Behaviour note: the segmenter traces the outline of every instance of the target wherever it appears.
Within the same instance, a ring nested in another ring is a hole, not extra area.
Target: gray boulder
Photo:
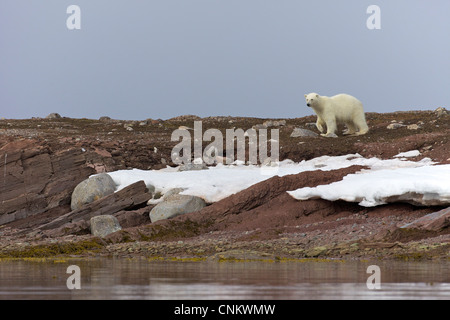
[[[156,192],[153,191],[153,195],[152,199],[149,200],[147,204],[150,205],[154,203],[153,201],[162,198],[161,200],[163,201],[167,198],[173,195],[178,194],[184,191],[186,189],[182,188],[174,188],[170,189],[163,194],[162,195],[160,191]]]
[[[417,124],[410,124],[412,125],[407,125],[407,129],[410,130],[416,130],[421,129],[421,126]]]
[[[158,204],[151,210],[149,215],[152,222],[165,219],[169,219],[180,215],[200,210],[207,205],[206,204],[205,201],[201,198],[194,196],[187,195],[173,194],[168,197],[164,197],[164,201]]]
[[[164,194],[163,198],[165,199],[169,198],[169,197],[180,193],[184,191],[186,189],[182,188],[173,188],[171,189],[164,193]]]
[[[45,118],[48,119],[58,119],[62,118],[60,114],[56,113],[52,113],[50,114]]]
[[[392,130],[404,127],[406,127],[406,125],[399,123],[395,122],[390,124],[387,126],[387,129]]]
[[[264,124],[257,124],[253,126],[252,125],[252,129],[257,130],[263,129],[267,129],[267,126]]]
[[[317,137],[318,135],[318,134],[310,130],[301,128],[294,128],[293,132],[291,133],[290,137]]]
[[[113,180],[109,175],[105,173],[100,174],[92,177],[83,181],[76,186],[72,194],[71,205],[71,210],[76,210],[87,204],[91,203],[115,192],[116,186]]]
[[[270,120],[263,122],[263,124],[266,127],[274,127],[285,126],[286,124],[286,120]]]
[[[121,230],[122,229],[119,223],[117,218],[111,215],[101,215],[90,218],[90,222],[91,234],[95,236],[101,237],[105,237],[110,234]]]

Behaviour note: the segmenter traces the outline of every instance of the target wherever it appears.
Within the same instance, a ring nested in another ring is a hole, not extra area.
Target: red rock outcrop
[[[450,207],[445,209],[426,215],[402,227],[404,229],[410,229],[439,232],[449,227],[450,225]]]
[[[70,197],[75,186],[96,171],[86,165],[86,157],[81,149],[70,149],[53,152],[47,147],[32,140],[17,140],[9,143],[0,148],[0,221],[0,225],[13,221],[46,212],[57,207],[70,205]]]

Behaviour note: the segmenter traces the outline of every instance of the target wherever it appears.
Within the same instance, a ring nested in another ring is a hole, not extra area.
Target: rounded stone
[[[180,215],[201,210],[206,205],[205,201],[201,198],[194,196],[186,195],[174,194],[164,199],[164,201],[156,205],[151,211],[149,215],[152,222],[160,220],[172,218]]]
[[[72,194],[71,205],[71,210],[76,210],[87,204],[91,203],[115,192],[116,185],[111,176],[105,173],[100,174],[92,177],[83,181],[76,186]]]
[[[91,234],[95,236],[101,237],[105,237],[110,234],[121,230],[122,229],[117,218],[111,215],[100,215],[98,216],[92,217],[90,220],[91,230]]]

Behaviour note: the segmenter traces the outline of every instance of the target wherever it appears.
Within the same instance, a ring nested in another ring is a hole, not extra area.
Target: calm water
[[[291,262],[275,263],[253,262],[150,262],[146,260],[96,259],[94,260],[54,260],[44,262],[28,261],[0,261],[0,299],[170,299],[255,299],[259,300],[266,299],[441,299],[450,300],[450,262],[426,262],[422,263],[390,262]],[[368,278],[367,267],[377,263],[381,272],[381,289],[369,290],[366,284]],[[72,274],[66,273],[69,265],[77,265],[80,269],[80,289],[68,290],[67,280]]]

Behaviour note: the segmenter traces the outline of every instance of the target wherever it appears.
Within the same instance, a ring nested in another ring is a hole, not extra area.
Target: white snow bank
[[[417,204],[430,205],[439,205],[450,204],[450,165],[437,165],[435,166],[426,166],[407,168],[385,169],[374,171],[370,171],[360,174],[353,174],[345,176],[342,181],[337,182],[312,188],[303,188],[288,192],[294,199],[303,200],[314,198],[320,198],[332,201],[338,200],[342,200],[350,202],[359,202],[360,206],[371,207],[384,204],[388,202],[401,201]]]
[[[281,176],[307,171],[320,170],[324,171],[335,170],[355,165],[367,166],[374,170],[389,168],[406,168],[427,166],[433,164],[430,159],[424,159],[419,162],[406,161],[401,159],[383,160],[375,158],[366,159],[357,154],[336,157],[324,156],[298,163],[287,160],[280,162],[277,167],[269,167],[234,165],[218,165],[207,170],[189,171],[183,171],[179,172],[177,168],[168,168],[160,170],[151,170],[147,171],[135,169],[131,170],[124,170],[108,173],[118,186],[117,191],[142,179],[148,185],[154,185],[155,189],[163,194],[173,188],[185,188],[182,194],[198,196],[210,203],[220,200],[276,175]]]

